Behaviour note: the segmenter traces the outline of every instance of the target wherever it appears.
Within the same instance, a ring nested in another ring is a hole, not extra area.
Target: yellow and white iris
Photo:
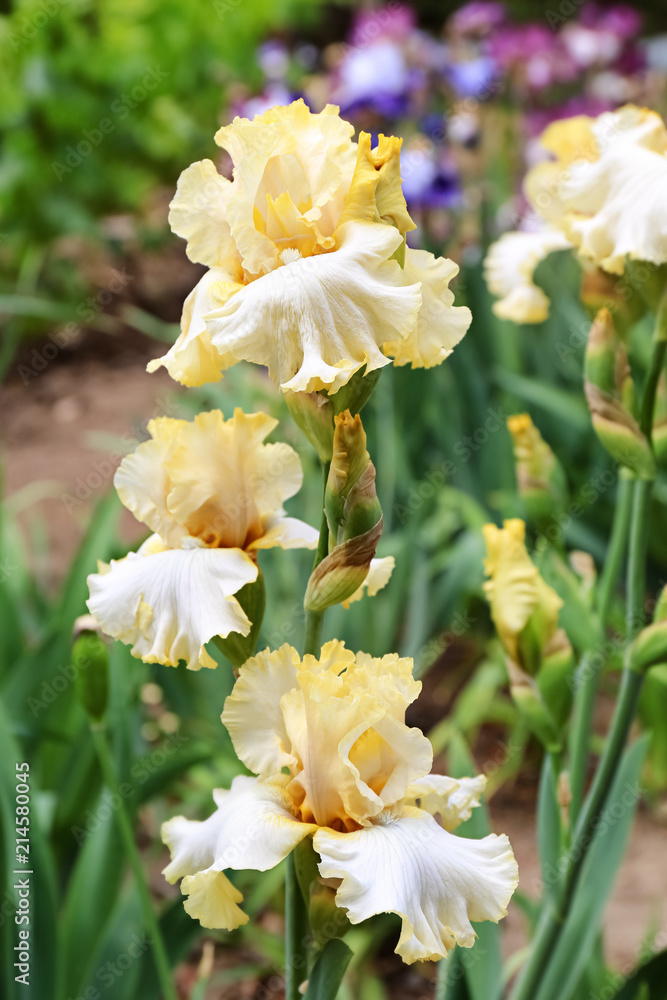
[[[441,958],[456,944],[471,947],[476,937],[471,921],[500,920],[517,883],[517,867],[507,837],[490,835],[480,840],[461,839],[449,832],[470,815],[486,782],[483,776],[458,780],[430,773],[433,754],[427,737],[405,724],[406,707],[416,699],[422,685],[412,677],[412,661],[393,654],[379,658],[347,650],[342,642],[332,640],[323,647],[319,658],[308,655],[302,659],[290,645],[261,653],[246,662],[221,715],[240,759],[257,777],[237,776],[230,789],[213,792],[218,809],[203,823],[177,817],[164,824],[163,835],[173,858],[164,873],[171,883],[181,878],[187,911],[205,926],[232,929],[248,920],[239,907],[242,897],[223,870],[273,868],[306,837],[312,837],[322,879],[336,879],[336,904],[345,909],[352,924],[388,911],[401,916],[402,929],[396,950],[406,962]]]
[[[401,190],[399,138],[381,136],[374,151],[368,134],[362,132],[358,144],[352,141],[353,128],[332,105],[313,115],[301,99],[288,106],[274,108],[251,120],[238,118],[218,131],[215,142],[229,151],[234,165],[233,181],[221,176],[210,159],[194,163],[181,174],[169,218],[173,231],[186,239],[189,258],[210,268],[185,302],[179,339],[165,356],[148,364],[149,372],[164,364],[172,377],[189,386],[220,380],[225,369],[242,360],[266,366],[271,377],[286,391],[337,390],[365,365],[368,373],[391,362],[427,368],[446,359],[472,322],[469,308],[453,306],[454,296],[447,285],[459,270],[455,264],[426,252],[404,248],[404,234],[414,227]],[[405,253],[404,268],[395,258]]]
[[[103,566],[88,578],[90,597],[87,605],[105,633],[132,646],[132,654],[146,661],[175,666],[183,659],[189,668],[215,667],[216,662],[204,649],[210,639],[236,632],[247,636],[252,624],[234,595],[258,578],[257,550],[267,548],[315,547],[319,533],[312,527],[283,513],[283,502],[299,490],[302,480],[301,463],[294,449],[283,443],[263,443],[278,422],[262,413],[246,414],[238,408],[227,421],[219,410],[200,414],[192,421],[158,418],[147,425],[151,438],[123,460],[113,479],[122,503],[154,532],[137,552]]]
[[[540,233],[508,233],[491,247],[485,263],[490,290],[501,297],[493,311],[519,322],[540,322],[548,315],[548,302],[545,295],[535,295],[532,277],[536,266],[547,253],[571,246],[581,258],[611,274],[624,274],[626,258],[658,265],[667,262],[667,129],[659,114],[630,104],[616,111],[607,112],[594,119],[582,116],[551,123],[539,141],[552,158],[532,168],[526,176],[524,187],[528,201],[546,225]]]

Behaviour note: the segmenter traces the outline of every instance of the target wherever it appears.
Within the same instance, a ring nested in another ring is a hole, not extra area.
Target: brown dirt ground
[[[163,351],[163,346],[140,335],[115,337],[91,333],[72,351],[63,351],[26,385],[18,375],[18,364],[30,362],[30,348],[14,363],[5,386],[0,390],[6,497],[10,500],[26,487],[45,480],[52,482],[51,495],[36,504],[46,524],[50,554],[48,566],[37,567],[51,585],[61,576],[80,538],[93,504],[111,484],[115,457],[107,449],[90,444],[91,431],[131,440],[149,417],[164,410],[166,397],[178,390],[163,370],[149,377],[145,372],[145,362]],[[616,885],[606,919],[606,946],[608,956],[618,969],[634,963],[649,922],[658,922],[664,943],[667,938],[667,867],[665,863],[667,834],[664,824],[643,806],[636,821],[629,850]],[[509,835],[519,863],[521,889],[532,896],[540,874],[534,835],[535,775],[527,775],[512,788],[501,790],[492,803],[494,828]],[[504,926],[506,952],[514,952],[525,940],[523,920],[517,907],[512,907]],[[398,995],[426,996],[428,990],[423,977],[414,975],[414,980],[401,979]],[[62,495],[75,495],[80,484],[91,486],[90,495],[70,512]],[[129,516],[126,525],[129,540],[138,534]],[[224,996],[252,996],[252,992],[234,992]]]

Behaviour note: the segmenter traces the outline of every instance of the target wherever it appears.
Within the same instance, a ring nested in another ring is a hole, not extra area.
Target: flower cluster
[[[318,548],[304,600],[306,618],[317,625],[327,607],[374,595],[388,582],[395,560],[374,558],[383,522],[360,412],[384,365],[429,367],[445,360],[472,322],[469,308],[455,305],[449,283],[459,270],[453,262],[405,245],[413,225],[401,187],[400,139],[380,134],[375,147],[367,133],[352,141],[353,128],[329,105],[318,115],[298,101],[222,127],[215,138],[232,155],[233,178],[225,178],[208,159],[182,173],[169,217],[174,231],[186,239],[188,256],[209,268],[185,303],[180,338],[149,370],[164,365],[175,379],[189,386],[218,380],[227,368],[243,360],[264,366],[284,394],[289,411],[318,452],[327,473],[321,532],[285,513],[283,503],[298,492],[303,477],[299,457],[289,445],[264,441],[278,423],[263,413],[201,413],[191,421],[162,418],[148,424],[149,438],[121,463],[114,481],[123,504],[153,532],[140,548],[89,576],[89,609],[104,632],[128,644],[141,660],[196,669],[217,665],[205,646],[213,639],[239,673],[222,715],[240,761],[257,777],[236,776],[230,789],[215,791],[216,812],[203,823],[175,817],[162,832],[173,857],[165,873],[170,882],[182,878],[187,911],[208,927],[233,929],[247,920],[239,906],[241,896],[225,870],[272,868],[306,841],[319,858],[309,891],[333,892],[346,926],[382,912],[398,913],[403,924],[397,950],[406,962],[444,957],[455,944],[470,948],[476,936],[471,921],[501,919],[517,883],[517,868],[506,836],[463,839],[450,833],[479,803],[484,776],[456,780],[430,772],[434,755],[428,738],[405,723],[406,710],[420,692],[409,659],[352,654],[336,639],[320,649],[312,636],[303,659],[290,645],[253,656],[263,616],[264,584],[257,557],[263,548]]]

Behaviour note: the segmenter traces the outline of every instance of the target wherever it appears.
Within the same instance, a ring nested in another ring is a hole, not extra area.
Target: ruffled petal
[[[342,212],[344,199],[354,170],[356,147],[351,140],[354,128],[338,116],[338,108],[328,104],[320,114],[313,114],[301,99],[286,106],[272,108],[251,120],[236,117],[230,125],[222,127],[216,135],[216,142],[228,150],[234,163],[233,195],[228,206],[227,218],[246,271],[251,275],[263,275],[279,266],[281,249],[289,247],[311,252],[314,244],[329,249],[332,245],[332,235]],[[288,194],[291,202],[299,211],[291,226],[293,233],[282,235],[275,224],[276,200],[283,194]]]
[[[667,208],[664,197],[667,180],[667,129],[658,114],[628,105],[618,111],[601,115],[592,126],[600,146],[600,158],[593,162],[582,161],[574,163],[563,182],[563,199],[570,210],[564,221],[565,231],[582,255],[612,274],[623,274],[626,256],[659,265],[667,261]]]
[[[287,643],[273,651],[266,650],[247,660],[241,669],[239,677],[225,703],[222,720],[229,733],[238,757],[250,770],[261,776],[278,775],[283,767],[292,767],[297,763],[286,728],[281,705],[282,697],[297,686],[299,659],[297,651]]]
[[[484,262],[485,279],[491,292],[500,298],[493,306],[493,311],[498,317],[518,323],[541,323],[548,317],[550,302],[544,291],[533,282],[534,272],[539,263],[552,252],[571,248],[572,244],[561,231],[550,227],[546,227],[536,232],[517,231],[505,234],[490,247]]]
[[[396,365],[410,364],[414,368],[428,368],[441,363],[449,356],[468,330],[472,320],[471,310],[463,306],[454,306],[454,294],[448,283],[459,273],[459,266],[447,258],[437,257],[425,251],[406,248],[404,272],[407,282],[421,282],[422,303],[415,325],[405,339],[394,338],[383,345],[384,352],[392,357]]]
[[[213,161],[206,159],[192,164],[181,173],[177,186],[177,192],[170,205],[169,223],[173,232],[187,240],[187,255],[192,261],[214,268],[223,267],[239,281],[242,274],[241,262],[226,219],[227,205],[232,192],[232,183],[219,174]]]
[[[228,272],[214,267],[204,275],[185,301],[181,321],[181,332],[174,344],[165,355],[148,363],[147,371],[151,373],[164,366],[172,378],[184,385],[191,387],[219,381],[224,370],[237,363],[238,359],[229,354],[221,354],[212,344],[204,320],[206,314],[222,306],[243,286],[232,280]]]
[[[457,943],[464,947],[472,947],[476,935],[470,921],[492,920],[496,922],[506,914],[506,908],[518,881],[518,869],[507,837],[491,835],[479,840],[469,840],[455,836],[442,829],[429,814],[419,809],[405,807],[393,813],[386,813],[370,826],[350,833],[339,833],[329,829],[319,829],[314,838],[314,847],[321,857],[319,868],[322,877],[343,879],[335,897],[338,905],[346,909],[351,923],[358,923],[376,914],[388,912],[397,913],[402,919],[401,935],[396,950],[405,962],[440,959]]]
[[[432,815],[440,815],[445,829],[451,832],[461,823],[469,819],[472,814],[472,809],[480,805],[480,797],[486,785],[486,775],[456,779],[443,775],[432,773],[415,781],[409,786],[404,799],[405,805],[415,805]]]
[[[268,367],[270,376],[284,389],[308,392],[323,389],[333,393],[347,383],[353,374],[365,365],[368,373],[389,363],[379,348],[383,343],[403,339],[414,326],[421,301],[419,284],[409,284],[399,264],[389,259],[401,243],[400,232],[384,224],[348,222],[337,231],[339,250],[293,261],[252,282],[230,298],[224,306],[209,313],[206,320],[211,339],[220,352]]]
[[[175,521],[167,506],[167,495],[171,485],[165,466],[166,461],[176,444],[179,430],[187,422],[163,417],[149,421],[147,428],[151,439],[140,444],[134,451],[123,459],[114,476],[114,484],[122,502],[137,518],[157,533],[165,544],[171,547],[178,547],[186,534],[185,529]]]
[[[371,560],[369,571],[362,585],[348,598],[342,602],[344,607],[348,608],[351,603],[358,601],[366,594],[371,597],[375,596],[388,582],[395,567],[395,560],[393,556],[387,557],[378,557]]]
[[[205,644],[215,635],[227,636],[231,631],[248,635],[251,623],[233,595],[244,586],[257,578],[257,565],[239,549],[217,549],[195,548],[162,551],[148,555],[130,553],[126,558],[111,562],[106,572],[87,577],[90,590],[89,609],[107,634],[133,646],[131,654],[146,661],[175,666],[184,659],[189,669],[216,666],[216,662],[205,650]]]
[[[216,811],[204,822],[189,821],[179,816],[164,825],[162,835],[173,858],[164,873],[169,881],[174,882],[181,876],[196,874],[200,871],[222,871],[226,869],[248,869],[264,871],[274,867],[282,860],[307,836],[315,832],[314,827],[295,818],[291,800],[279,782],[263,781],[257,778],[242,775],[235,777],[229,790],[215,789]]]
[[[248,922],[249,918],[238,906],[243,897],[239,890],[234,886],[223,872],[215,871],[208,871],[185,877],[181,885],[181,892],[188,897],[184,904],[185,911],[193,918],[199,920],[203,928],[232,930]]]
[[[263,413],[246,414],[238,407],[227,421],[218,410],[198,414],[192,422],[187,422],[180,432],[178,445],[169,456],[168,471],[172,485],[168,498],[169,509],[177,520],[186,526],[191,535],[199,538],[207,545],[247,548],[264,534],[266,518],[271,526],[282,512],[282,502],[299,491],[302,481],[302,467],[297,453],[285,443],[264,444],[264,439],[277,425],[277,421]]]

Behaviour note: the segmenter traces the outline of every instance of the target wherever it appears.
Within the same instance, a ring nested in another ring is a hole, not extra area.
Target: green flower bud
[[[315,568],[308,583],[304,604],[307,611],[320,612],[333,604],[344,601],[358,590],[366,578],[382,531],[382,514],[375,487],[375,469],[366,448],[366,436],[359,415],[353,417],[347,410],[336,415],[332,459],[325,491],[325,510],[330,533],[330,551]]]
[[[331,400],[324,394],[317,392],[308,393],[285,391],[284,397],[291,416],[313,446],[322,462],[330,461],[332,456],[334,427],[333,422],[333,408]]]
[[[85,615],[77,619],[74,626],[74,638],[72,650],[72,664],[75,670],[75,688],[82,703],[91,720],[98,723],[103,720],[107,709],[109,693],[108,667],[109,657],[108,648],[92,615]]]
[[[558,727],[550,710],[543,698],[537,682],[518,667],[512,660],[508,658],[507,665],[510,682],[510,691],[516,706],[530,730],[549,752],[558,752],[561,748],[562,742]]]
[[[641,631],[633,643],[630,650],[630,668],[641,673],[652,667],[667,664],[667,586],[661,592],[654,613],[653,623]]]
[[[632,388],[626,350],[616,333],[611,315],[607,309],[601,309],[592,325],[585,357],[585,390],[594,428],[599,439],[609,454],[623,465],[631,469],[638,478],[651,479],[655,477],[655,462],[650,443],[642,432],[630,409],[632,402]]]

